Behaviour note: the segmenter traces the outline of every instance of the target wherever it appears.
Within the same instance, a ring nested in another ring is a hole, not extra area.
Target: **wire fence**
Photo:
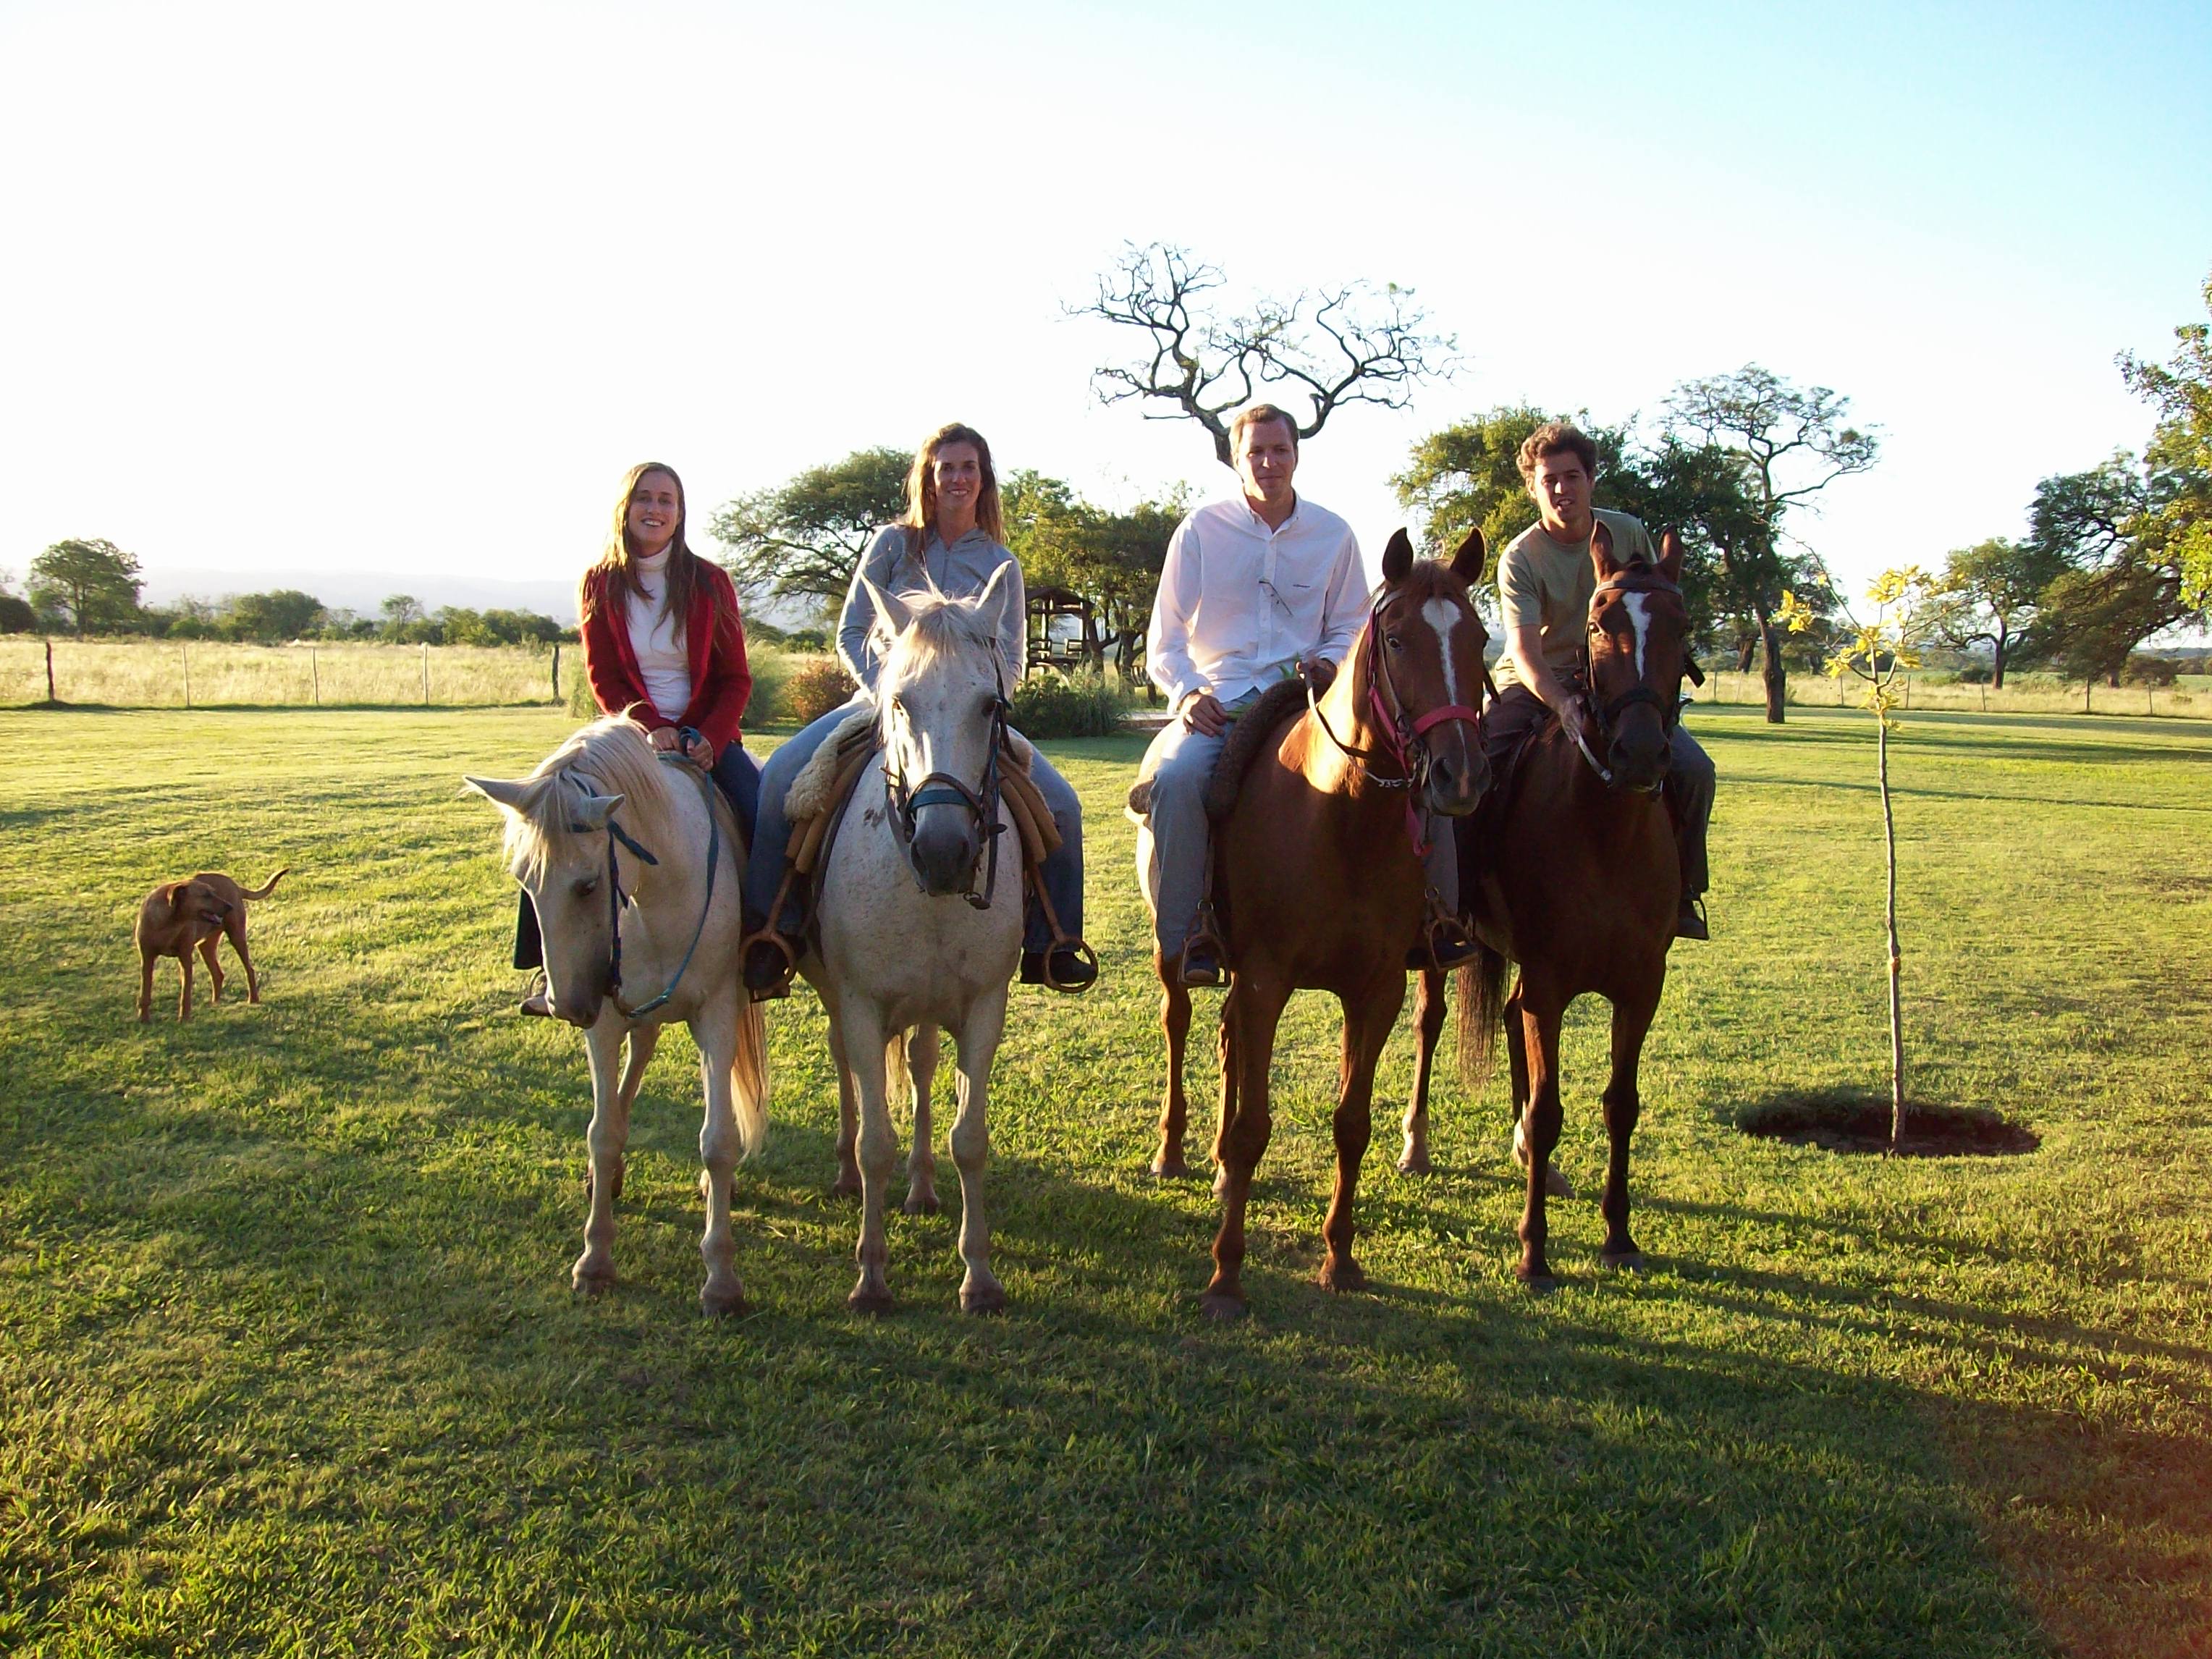
[[[118,708],[512,706],[562,702],[580,673],[580,656],[574,647],[483,647],[303,642],[274,647],[203,641],[16,639],[0,640],[0,705],[27,706],[48,702]]]
[[[2062,714],[2212,720],[2212,678],[2187,675],[2171,686],[2081,684],[2062,685],[2038,675],[2001,690],[1930,676],[1906,675],[1898,687],[1905,708],[1999,714]],[[1792,672],[1788,678],[1785,702],[1789,706],[1834,707],[1855,704],[1859,683],[1852,678],[1833,679],[1819,673]],[[1708,672],[1706,685],[1695,694],[1702,703],[1765,705],[1764,683],[1759,672]]]

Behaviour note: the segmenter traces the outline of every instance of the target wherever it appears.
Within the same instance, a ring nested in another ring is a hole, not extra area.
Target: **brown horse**
[[[1608,531],[1600,523],[1590,550],[1596,578],[1587,633],[1591,725],[1577,734],[1550,724],[1528,744],[1484,845],[1461,836],[1462,891],[1483,952],[1462,975],[1462,1048],[1480,1073],[1503,1014],[1511,1076],[1516,1153],[1528,1170],[1518,1276],[1533,1288],[1549,1289],[1545,1196],[1563,1186],[1549,1162],[1560,1134],[1559,1036],[1565,1009],[1577,995],[1595,992],[1612,1003],[1611,1077],[1601,1100],[1610,1153],[1601,1208],[1607,1225],[1601,1262],[1634,1270],[1643,1264],[1628,1228],[1629,1140],[1640,1113],[1638,1073],[1642,1045],[1661,998],[1679,904],[1679,871],[1673,831],[1662,794],[1686,658],[1687,619],[1679,584],[1683,547],[1672,531],[1662,536],[1660,564],[1616,562]],[[1444,1009],[1441,975],[1424,974],[1419,1009],[1416,1083],[1401,1168],[1425,1167],[1426,1085]],[[1520,981],[1500,1006],[1509,958],[1521,966]]]
[[[1216,1148],[1224,1211],[1203,1310],[1221,1318],[1246,1311],[1240,1276],[1249,1188],[1270,1136],[1269,1070],[1279,1018],[1295,989],[1323,988],[1338,995],[1345,1017],[1339,1098],[1334,1121],[1338,1176],[1323,1232],[1328,1246],[1318,1281],[1334,1291],[1360,1289],[1364,1276],[1352,1257],[1352,1208],[1360,1164],[1370,1139],[1373,1071],[1404,1000],[1407,952],[1419,942],[1427,912],[1417,805],[1456,817],[1472,811],[1489,781],[1476,710],[1486,635],[1467,591],[1484,557],[1480,532],[1471,535],[1449,565],[1415,559],[1403,530],[1390,538],[1371,615],[1329,688],[1236,781],[1235,806],[1216,834],[1214,897],[1229,948],[1231,981],[1222,1010],[1222,1114]],[[1161,1155],[1180,1154],[1180,1124]]]

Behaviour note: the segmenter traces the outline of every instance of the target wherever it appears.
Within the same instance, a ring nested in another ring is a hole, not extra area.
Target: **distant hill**
[[[576,623],[575,578],[516,581],[453,574],[318,569],[229,570],[193,568],[158,568],[143,572],[143,603],[156,606],[187,596],[214,601],[232,594],[293,589],[310,593],[327,606],[374,617],[386,597],[404,593],[415,597],[430,612],[451,605],[475,610],[515,609],[546,615],[566,626]]]

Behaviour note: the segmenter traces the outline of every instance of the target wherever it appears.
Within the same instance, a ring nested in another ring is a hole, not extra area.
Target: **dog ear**
[[[1449,561],[1449,568],[1460,580],[1471,586],[1480,577],[1486,556],[1486,546],[1480,526],[1471,528]]]
[[[178,881],[162,884],[155,890],[155,896],[167,905],[173,915],[182,902],[191,883],[185,881]]]

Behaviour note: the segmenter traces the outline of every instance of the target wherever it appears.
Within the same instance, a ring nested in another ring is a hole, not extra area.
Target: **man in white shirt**
[[[1299,459],[1297,427],[1287,412],[1261,403],[1242,411],[1231,424],[1232,459],[1242,488],[1237,497],[1202,505],[1179,525],[1168,547],[1147,635],[1148,672],[1170,700],[1175,715],[1152,744],[1142,770],[1150,774],[1157,941],[1162,957],[1188,985],[1219,985],[1222,966],[1206,948],[1184,951],[1198,914],[1211,846],[1203,798],[1231,725],[1268,687],[1307,665],[1331,673],[1346,655],[1368,613],[1366,579],[1353,532],[1339,516],[1297,495],[1291,483]],[[1430,876],[1448,902],[1457,884],[1452,837],[1437,823]]]

